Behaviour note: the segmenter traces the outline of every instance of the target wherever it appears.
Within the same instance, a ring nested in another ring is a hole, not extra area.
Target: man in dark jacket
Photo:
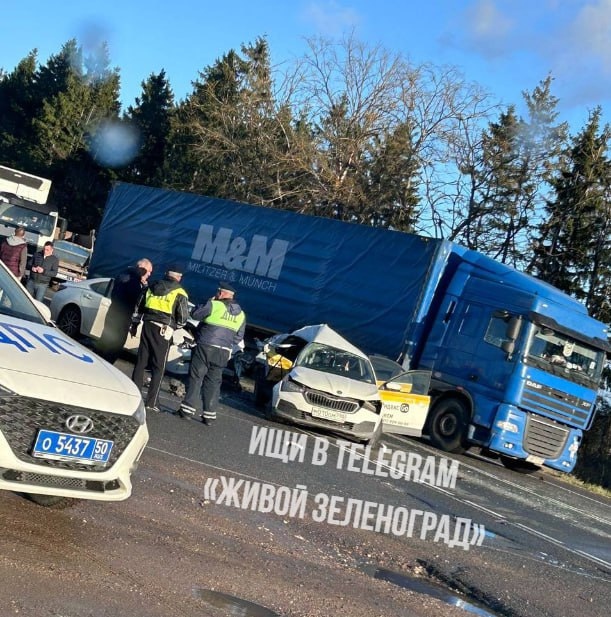
[[[146,289],[147,281],[153,270],[152,262],[148,259],[144,258],[138,261],[135,266],[131,266],[117,276],[114,281],[110,297],[111,303],[106,316],[102,334],[96,345],[96,351],[110,363],[114,363],[121,353],[129,332],[133,316]]]
[[[192,352],[188,383],[185,397],[179,409],[179,414],[184,417],[195,416],[201,405],[203,422],[208,424],[216,419],[216,408],[224,369],[229,361],[233,348],[241,342],[244,336],[246,317],[238,303],[234,301],[235,288],[226,283],[221,283],[215,296],[205,303],[194,308],[191,315],[195,319],[201,322],[197,327],[196,345]]]
[[[43,301],[50,282],[58,274],[59,260],[53,253],[53,242],[47,241],[44,245],[43,250],[34,254],[29,278],[27,282],[27,290],[36,300]]]
[[[141,389],[144,381],[144,372],[150,361],[151,371],[151,380],[145,402],[146,410],[158,412],[158,397],[174,330],[184,326],[189,316],[188,294],[181,286],[182,272],[178,266],[172,266],[166,270],[164,278],[151,284],[141,300],[137,315],[132,323],[130,331],[133,335],[141,319],[143,323],[137,359],[131,380]]]
[[[0,245],[0,259],[15,276],[20,280],[24,277],[27,263],[27,243],[25,237],[25,227],[18,227],[12,236],[6,238]]]

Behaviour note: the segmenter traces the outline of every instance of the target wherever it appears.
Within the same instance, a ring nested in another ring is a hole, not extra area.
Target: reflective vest
[[[217,300],[212,300],[212,309],[210,315],[204,319],[204,323],[213,326],[226,328],[234,332],[237,332],[245,321],[245,313],[242,311],[236,315],[231,314],[228,310],[225,303]]]
[[[147,288],[145,299],[145,308],[150,310],[167,314],[171,316],[173,313],[175,301],[178,295],[188,296],[184,289],[180,288],[177,288],[162,296],[152,294],[151,290]]]

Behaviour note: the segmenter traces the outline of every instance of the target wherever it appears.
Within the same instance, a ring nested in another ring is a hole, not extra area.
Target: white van
[[[0,489],[23,493],[40,505],[55,505],[69,498],[115,501],[129,498],[132,489],[131,476],[148,440],[145,411],[140,391],[123,373],[68,337],[51,323],[49,308],[34,300],[0,261]]]

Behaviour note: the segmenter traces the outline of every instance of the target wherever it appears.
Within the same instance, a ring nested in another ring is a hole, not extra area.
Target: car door
[[[82,320],[81,332],[85,335],[94,338],[100,338],[104,325],[106,315],[111,303],[110,296],[112,289],[113,279],[91,282],[82,292],[80,297],[80,301]]]
[[[415,370],[402,373],[385,382],[377,383],[382,403],[382,412],[383,432],[413,436],[421,436],[430,405],[430,398],[428,394],[431,380],[431,371]]]

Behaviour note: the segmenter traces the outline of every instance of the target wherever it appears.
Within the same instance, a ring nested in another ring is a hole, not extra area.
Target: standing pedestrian
[[[215,296],[205,303],[194,308],[191,315],[194,319],[201,322],[197,327],[196,338],[196,346],[192,349],[192,353],[186,394],[179,408],[179,414],[183,417],[194,416],[202,408],[202,421],[208,424],[216,419],[216,410],[224,369],[228,364],[234,345],[239,345],[244,336],[246,317],[240,306],[234,299],[235,289],[227,283],[221,283]]]
[[[29,293],[38,301],[43,301],[50,282],[58,274],[59,260],[57,256],[53,254],[54,250],[53,242],[46,241],[42,250],[34,254],[30,271],[30,275],[26,287]]]
[[[20,280],[25,276],[27,260],[27,243],[25,237],[25,227],[17,227],[13,235],[6,238],[0,246],[0,259],[15,276]]]
[[[133,314],[136,312],[142,296],[146,290],[148,280],[153,270],[153,265],[149,259],[143,257],[134,266],[130,266],[115,278],[110,298],[111,303],[106,316],[102,333],[96,344],[96,352],[110,363],[114,363],[122,352],[131,326]]]
[[[188,294],[181,286],[182,270],[177,266],[171,266],[166,271],[164,278],[151,284],[142,298],[135,318],[129,331],[133,336],[140,321],[143,321],[137,358],[131,379],[141,389],[144,382],[144,372],[150,362],[151,370],[151,380],[145,402],[146,410],[158,412],[158,398],[173,333],[175,329],[184,326],[189,316]]]

